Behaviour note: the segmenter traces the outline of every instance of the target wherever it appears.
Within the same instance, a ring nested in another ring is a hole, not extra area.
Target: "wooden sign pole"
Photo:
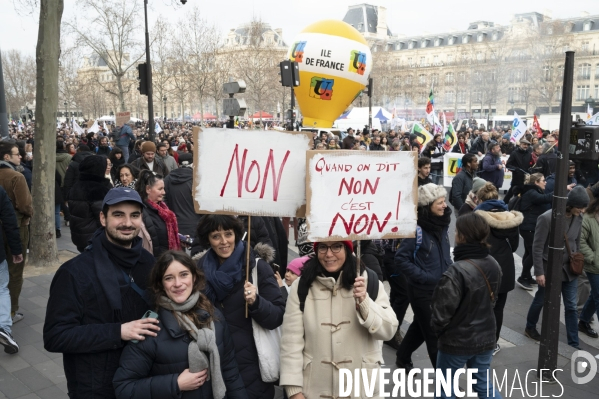
[[[247,239],[246,250],[246,284],[249,280],[250,266],[250,262],[251,240],[251,215],[248,215]],[[245,317],[248,318],[249,316],[249,310],[248,303],[246,300],[245,309]]]

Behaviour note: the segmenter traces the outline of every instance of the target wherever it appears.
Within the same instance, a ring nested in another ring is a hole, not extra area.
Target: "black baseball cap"
[[[135,190],[125,187],[118,187],[110,190],[106,195],[103,201],[102,208],[106,205],[114,205],[123,202],[134,202],[139,203],[142,207],[146,207],[145,206],[139,194]]]

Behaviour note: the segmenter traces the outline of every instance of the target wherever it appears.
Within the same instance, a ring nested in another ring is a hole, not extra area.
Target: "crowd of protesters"
[[[288,262],[289,218],[251,217],[251,240],[247,243],[248,217],[196,214],[192,200],[193,150],[192,123],[166,123],[154,142],[148,140],[146,125],[132,123],[78,136],[64,124],[56,130],[56,239],[66,227],[80,254],[58,268],[51,285],[44,328],[44,346],[48,351],[62,353],[69,394],[71,398],[141,398],[154,397],[273,398],[277,384],[290,399],[339,396],[338,369],[377,368],[382,364],[382,342],[396,349],[396,365],[408,371],[413,368],[412,355],[424,342],[433,367],[455,371],[465,366],[478,369],[476,391],[484,395],[493,356],[500,351],[499,339],[508,293],[517,286],[529,290],[538,285],[522,331],[533,340],[540,340],[537,324],[543,304],[552,195],[555,185],[557,135],[547,133],[540,139],[528,133],[514,146],[510,132],[462,127],[454,144],[448,147],[439,133],[423,146],[410,132],[349,129],[341,135],[314,132],[315,150],[410,151],[418,152],[418,196],[416,237],[400,240],[308,242],[305,219],[294,219],[294,234],[300,257]],[[32,149],[35,144],[32,130],[13,127],[12,140],[0,142],[0,218],[4,234],[0,254],[0,342],[8,353],[18,353],[19,346],[10,326],[26,317],[18,308],[28,238],[28,224],[33,214],[31,199]],[[599,269],[594,256],[599,250],[599,186],[597,177],[571,162],[564,236],[571,251],[585,255],[585,274],[574,274],[564,253],[561,279],[568,345],[579,348],[578,332],[598,338],[589,321],[599,308]],[[463,155],[449,191],[443,187],[443,158],[447,150]],[[514,256],[521,235],[524,243],[523,270],[516,276]],[[399,329],[409,304],[415,318],[404,336]],[[455,248],[451,248],[448,231],[452,218],[456,218]],[[502,187],[506,168],[512,172],[511,188],[505,194]],[[355,258],[359,244],[362,259]],[[389,282],[389,296],[382,281]]]

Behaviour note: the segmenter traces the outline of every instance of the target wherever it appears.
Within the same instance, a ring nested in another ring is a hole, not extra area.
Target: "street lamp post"
[[[65,115],[65,121],[68,125],[68,103],[66,101],[64,102],[65,112],[66,112]]]
[[[153,142],[155,139],[155,125],[154,121],[153,100],[152,75],[151,59],[150,54],[150,46],[148,24],[148,19],[147,10],[148,0],[144,0],[145,29],[145,35],[146,69],[147,88],[148,108],[149,137],[149,140]]]
[[[166,124],[167,114],[167,97],[165,96],[163,96],[164,113],[164,121]]]

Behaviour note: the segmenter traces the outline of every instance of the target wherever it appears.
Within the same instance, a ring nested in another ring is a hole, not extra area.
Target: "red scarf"
[[[164,221],[167,229],[168,239],[168,250],[181,250],[180,241],[178,235],[178,226],[176,216],[168,207],[164,202],[156,203],[148,199],[147,198],[147,203],[158,212],[159,217]]]
[[[465,148],[465,143],[459,143],[460,149],[462,154],[465,154],[466,153]]]

